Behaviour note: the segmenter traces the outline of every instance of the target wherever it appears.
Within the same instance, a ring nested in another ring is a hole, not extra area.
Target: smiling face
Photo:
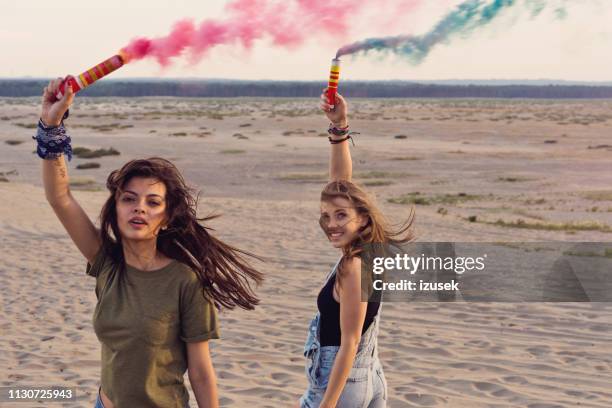
[[[133,240],[138,241],[156,239],[161,228],[165,226],[167,222],[166,207],[166,188],[165,184],[154,178],[133,177],[126,184],[123,190],[119,192],[116,203],[117,224],[123,240]]]
[[[337,197],[329,201],[321,201],[321,209],[320,224],[333,246],[337,248],[342,248],[354,241],[358,236],[360,231],[367,223],[367,217],[358,213],[348,200],[344,198]]]

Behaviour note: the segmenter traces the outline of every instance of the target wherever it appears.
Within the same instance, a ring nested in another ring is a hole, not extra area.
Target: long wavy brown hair
[[[407,220],[394,228],[378,208],[373,197],[368,194],[362,187],[348,180],[336,180],[327,184],[321,192],[321,202],[331,202],[335,199],[340,198],[346,199],[358,214],[367,217],[367,223],[359,232],[358,236],[351,242],[342,248],[343,256],[338,266],[338,275],[343,276],[343,266],[346,260],[356,256],[361,256],[364,246],[368,244],[382,244],[373,246],[377,251],[384,250],[390,245],[395,246],[412,241],[414,237],[412,226],[414,219],[414,206]],[[320,225],[327,236],[328,232],[325,226]]]
[[[167,257],[188,265],[197,275],[202,285],[202,295],[214,302],[217,308],[233,309],[237,306],[249,310],[259,303],[251,285],[251,281],[258,285],[263,281],[263,275],[248,263],[244,256],[261,260],[260,257],[227,244],[209,234],[210,228],[202,224],[220,216],[212,215],[202,218],[197,218],[197,208],[199,193],[188,187],[178,169],[170,161],[157,157],[146,159],[133,160],[125,164],[121,169],[111,172],[107,179],[106,187],[111,193],[101,212],[101,235],[103,248],[114,264],[114,275],[122,277],[126,269],[121,236],[117,221],[116,202],[127,183],[134,177],[153,178],[163,182],[166,188],[166,213],[168,221],[167,228],[159,231],[157,239],[157,249]]]

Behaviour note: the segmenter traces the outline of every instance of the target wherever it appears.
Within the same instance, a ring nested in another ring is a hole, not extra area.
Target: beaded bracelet
[[[349,126],[344,127],[340,128],[333,125],[331,122],[328,129],[328,133],[337,136],[343,136],[348,134],[349,132]]]

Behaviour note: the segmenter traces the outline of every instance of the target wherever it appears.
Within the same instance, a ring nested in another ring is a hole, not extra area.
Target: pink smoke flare
[[[176,22],[170,33],[166,36],[151,39],[143,37],[133,40],[121,50],[128,54],[130,62],[148,57],[154,58],[164,67],[171,64],[171,59],[188,53],[193,64],[198,61],[213,47],[223,44],[235,44],[250,50],[256,40],[267,39],[275,46],[294,48],[300,46],[308,39],[320,35],[337,37],[339,41],[344,41],[349,31],[352,17],[369,5],[376,6],[380,4],[380,0],[296,0],[292,1],[248,0],[236,0],[229,3],[225,9],[227,17],[221,20],[204,20],[198,26],[192,20],[183,20]],[[390,13],[404,12],[412,8],[425,0],[397,0],[396,7],[389,9]]]

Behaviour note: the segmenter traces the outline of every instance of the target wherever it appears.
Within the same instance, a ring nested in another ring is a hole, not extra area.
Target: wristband
[[[333,139],[332,137],[328,137],[330,144],[338,144],[346,141],[350,139],[354,147],[355,145],[355,143],[350,133],[343,138],[341,139]]]
[[[332,124],[334,123],[330,123],[328,130],[328,133],[337,136],[344,136],[348,134],[349,132],[349,128],[348,123],[346,127],[337,127]]]
[[[67,134],[62,120],[59,126],[48,126],[39,118],[36,135],[31,137],[37,141],[37,153],[39,157],[46,160],[50,160],[58,158],[63,154],[66,156],[68,161],[70,161],[72,157],[71,137]],[[64,117],[67,117],[67,111]]]

